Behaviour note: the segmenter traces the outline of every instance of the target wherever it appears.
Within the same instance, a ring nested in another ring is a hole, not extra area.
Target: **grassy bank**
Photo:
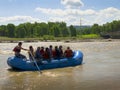
[[[101,37],[99,35],[95,34],[90,34],[86,35],[82,35],[78,36],[80,39],[100,39]]]
[[[48,36],[44,36],[40,38],[12,38],[4,37],[0,37],[0,42],[15,42],[22,41],[29,42],[42,41],[49,41],[47,40],[54,41],[68,41],[66,40],[70,41],[73,40],[71,41],[75,40],[88,39],[98,39],[101,37],[98,35],[94,34],[91,34],[87,35],[80,35],[76,37],[53,37],[46,35]]]
[[[41,38],[12,38],[4,37],[0,37],[0,42],[12,42],[23,41],[30,42],[38,40],[41,40]]]

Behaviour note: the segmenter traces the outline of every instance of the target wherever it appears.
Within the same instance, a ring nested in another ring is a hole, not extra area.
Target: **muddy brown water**
[[[16,43],[0,43],[0,90],[120,90],[120,42],[83,42],[73,43],[55,42],[38,42],[34,43],[23,43],[23,47],[26,48],[27,48],[31,45],[35,48],[38,46],[47,46],[52,45],[54,46],[59,45],[63,45],[64,49],[65,48],[68,46],[69,46],[74,50],[80,50],[83,52],[84,56],[83,64],[75,67],[62,68],[56,69],[47,70],[41,71],[43,72],[40,76],[38,71],[23,71],[25,72],[15,71],[11,70],[9,66],[8,66],[6,62],[8,57],[12,56],[13,54],[12,49],[18,44]],[[27,52],[23,51],[21,52],[27,56]]]

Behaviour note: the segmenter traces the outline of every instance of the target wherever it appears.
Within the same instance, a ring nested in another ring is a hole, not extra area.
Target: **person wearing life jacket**
[[[37,47],[37,50],[35,52],[35,60],[38,62],[36,63],[41,65],[42,63],[43,65],[42,60],[42,56],[40,50],[42,49],[39,47]]]
[[[55,46],[55,47],[53,51],[53,58],[56,59],[60,59],[60,53],[58,47],[59,46]]]
[[[40,49],[41,58],[45,57],[44,56],[45,51],[43,45]]]
[[[51,44],[49,47],[50,59],[54,58],[53,57],[53,46]]]
[[[64,53],[65,57],[69,58],[73,56],[73,51],[69,48],[71,47],[67,47],[67,48]]]
[[[29,46],[29,52],[28,50],[29,59],[32,60],[34,59],[35,55],[35,54],[34,50],[32,46]]]
[[[37,50],[35,52],[35,58],[38,60],[42,58],[40,50],[42,48],[38,47],[37,46]]]
[[[16,47],[15,46],[13,50],[14,52],[16,57],[21,58],[26,58],[26,56],[21,54],[20,51],[21,53],[21,49],[24,50],[28,51],[28,49],[26,49],[22,48],[22,42],[19,42],[17,46]]]
[[[60,45],[59,48],[59,52],[60,56],[59,54],[60,58],[63,58],[64,54],[63,56],[63,52],[62,45]]]
[[[43,55],[43,59],[48,61],[49,63],[51,61],[50,56],[49,48],[45,48],[45,51]]]

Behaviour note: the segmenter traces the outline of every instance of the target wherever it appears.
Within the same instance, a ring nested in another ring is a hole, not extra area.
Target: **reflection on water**
[[[84,64],[79,66],[66,68],[57,69],[47,70],[41,71],[43,72],[42,75],[39,75],[39,72],[35,71],[23,71],[25,72],[17,71],[11,71],[6,63],[7,58],[12,55],[13,55],[12,50],[13,47],[17,45],[16,43],[1,43],[0,46],[0,90],[119,90],[120,88],[119,84],[120,82],[120,71],[119,73],[120,67],[120,42],[90,42],[72,43],[52,42],[39,42],[37,43],[25,43],[24,42],[23,47],[28,48],[30,44],[31,46],[32,44],[35,48],[38,46],[48,46],[51,44],[55,46],[56,45],[62,45],[65,47],[69,46],[73,49],[75,50],[79,50],[83,51],[84,55]],[[27,55],[27,52],[22,52],[22,53]]]

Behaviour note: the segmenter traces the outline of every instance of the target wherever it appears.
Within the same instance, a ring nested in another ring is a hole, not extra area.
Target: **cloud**
[[[75,9],[63,9],[65,10],[59,9],[52,9],[48,8],[50,9],[43,8],[39,8],[39,7],[35,9],[36,12],[40,12],[46,14],[52,15],[55,16],[60,16],[73,15],[77,16],[78,15],[92,15],[97,13],[93,10],[91,9],[90,9],[82,11],[83,10]]]
[[[82,20],[82,24],[85,25],[93,25],[94,23],[103,24],[107,22],[110,22],[114,20],[120,20],[120,10],[116,8],[112,7],[110,7],[100,10],[89,9],[83,10],[80,9],[81,6],[84,6],[84,3],[80,0],[61,0],[61,4],[65,6],[67,8],[61,9],[44,8],[38,7],[34,10],[37,12],[39,12],[43,14],[48,16],[49,18],[49,20],[54,21],[64,21],[68,24],[76,24],[74,25],[78,24],[79,26],[80,22],[80,17]]]
[[[87,25],[93,25],[94,23],[103,24],[107,22],[111,22],[113,20],[120,20],[120,10],[116,8],[112,7],[110,7],[100,10],[97,11],[92,9],[81,10],[79,9],[73,9],[69,8],[63,9],[55,9],[39,8],[39,7],[35,9],[37,13],[38,12],[39,12],[48,16],[49,16],[49,19],[53,21],[64,21],[69,24],[78,24],[79,26],[80,22],[80,18],[82,18],[82,24]]]
[[[31,22],[31,23],[34,22],[39,22],[43,21],[37,18],[34,18],[30,16],[13,16],[11,17],[0,17],[0,23],[8,23],[6,24],[11,23],[17,23],[18,21],[18,23]]]
[[[39,7],[35,9],[36,12],[40,12],[51,15],[57,15],[61,16],[62,14],[62,16],[67,14],[66,13],[64,10],[60,9],[55,9],[47,8],[49,9],[45,8],[41,8]]]
[[[93,17],[95,17],[94,22],[99,24],[103,24],[107,22],[110,22],[114,20],[120,20],[120,10],[116,8],[112,7],[111,7],[104,9],[97,12],[96,16]],[[117,17],[117,18],[116,19],[116,17]]]
[[[92,18],[90,17],[97,15],[97,12],[95,10],[89,9],[85,10],[75,9],[66,8],[68,9],[52,9],[48,8],[50,9],[44,8],[39,8],[39,7],[34,10],[37,12],[39,12],[48,16],[49,16],[49,21],[62,21],[66,22],[69,26],[70,24],[79,25],[80,23],[80,18],[84,18],[88,17]],[[87,22],[83,23],[83,24],[87,24],[85,23]],[[89,24],[91,24],[90,22]]]
[[[84,6],[83,2],[80,0],[61,0],[61,4],[65,5],[66,8],[81,8],[79,7]]]
[[[79,25],[80,23],[80,18],[82,22],[82,25],[93,25],[94,23],[101,24],[99,25],[104,24],[107,22],[112,22],[114,20],[120,20],[120,10],[116,8],[112,7],[107,8],[100,10],[97,11],[92,9],[81,10],[79,9],[70,9],[72,8],[61,9],[41,8],[39,7],[35,9],[36,12],[35,13],[39,15],[39,14],[43,16],[36,17],[28,16],[18,16],[4,17],[0,17],[0,24],[6,24],[11,23],[16,24],[28,22],[40,22],[55,21],[53,22],[59,21],[63,21],[67,23],[67,25]]]

